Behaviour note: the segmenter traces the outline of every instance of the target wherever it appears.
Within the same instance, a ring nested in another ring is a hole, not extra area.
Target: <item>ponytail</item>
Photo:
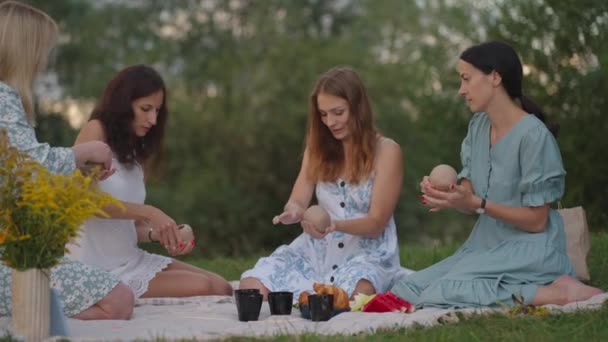
[[[503,86],[509,96],[516,101],[520,102],[522,109],[528,113],[533,114],[546,125],[550,132],[556,137],[559,130],[559,125],[555,124],[547,124],[545,118],[545,114],[542,109],[522,94],[523,68],[519,57],[513,48],[509,45],[505,43],[496,41],[483,43],[469,47],[460,55],[460,59],[472,65],[487,75],[494,71],[501,75]]]
[[[555,123],[547,123],[545,117],[546,117],[544,111],[537,105],[528,98],[522,95],[517,99],[520,101],[522,109],[526,112],[533,114],[541,121],[546,125],[549,131],[553,134],[556,139],[560,128],[559,124]]]

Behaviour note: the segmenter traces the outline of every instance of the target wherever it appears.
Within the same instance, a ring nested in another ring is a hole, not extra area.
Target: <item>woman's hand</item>
[[[180,242],[176,251],[175,252],[171,251],[167,248],[167,252],[172,255],[174,256],[178,256],[185,255],[191,252],[193,249],[195,245],[195,241],[191,239],[191,241]]]
[[[306,233],[317,239],[322,239],[328,234],[336,230],[336,226],[334,222],[332,221],[330,225],[331,226],[326,227],[324,231],[320,231],[316,225],[316,224],[310,221],[306,220],[302,220],[300,223],[303,230]]]
[[[146,216],[148,223],[153,229],[151,235],[153,239],[159,241],[167,250],[170,254],[174,255],[179,249],[180,242],[183,244],[180,240],[179,232],[175,221],[170,217],[160,210],[152,206],[148,206],[148,212]]]
[[[304,209],[299,206],[299,205],[291,203],[287,203],[284,209],[284,212],[279,215],[275,216],[272,221],[275,225],[280,223],[286,225],[298,223],[303,219]]]
[[[194,232],[190,226],[186,224],[181,224],[183,225],[178,225],[178,229],[180,238],[180,240],[177,251],[172,255],[184,255],[190,253],[193,249],[195,245],[195,237]]]
[[[112,175],[116,171],[112,167],[112,151],[106,143],[99,141],[91,141],[73,146],[72,149],[74,153],[77,168],[86,173],[87,170],[91,168],[91,165],[95,165],[97,164],[101,166],[102,170],[100,174],[100,179],[103,180]]]
[[[275,216],[272,221],[275,225],[280,223],[285,225],[294,224],[300,222],[302,219],[303,214],[298,212],[292,211],[285,211],[279,215]]]
[[[433,188],[430,183],[423,180],[421,187],[423,194],[421,197],[422,204],[431,208],[430,211],[434,212],[446,208],[452,208],[463,211],[471,211],[478,207],[477,203],[480,202],[479,197],[475,196],[468,188],[461,185],[453,184],[450,187],[450,191],[443,191]]]
[[[428,188],[432,187],[429,176],[424,176],[422,180],[419,185],[422,193],[426,193],[425,189]]]

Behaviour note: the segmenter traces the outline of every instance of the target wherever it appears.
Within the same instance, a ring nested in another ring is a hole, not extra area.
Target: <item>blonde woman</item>
[[[36,76],[46,68],[49,53],[55,44],[58,36],[57,24],[45,13],[22,3],[11,1],[0,2],[0,129],[6,130],[12,145],[25,152],[55,173],[68,173],[83,167],[89,162],[102,164],[104,168],[102,177],[107,179],[113,172],[111,165],[111,151],[105,143],[95,141],[69,148],[55,148],[37,141],[33,125],[34,119],[32,85]],[[130,289],[108,273],[102,270],[64,259],[61,264],[52,269],[51,284],[58,292],[63,305],[66,316],[79,319],[128,319],[133,311],[134,298]],[[11,311],[11,269],[0,262],[0,315],[8,315]]]

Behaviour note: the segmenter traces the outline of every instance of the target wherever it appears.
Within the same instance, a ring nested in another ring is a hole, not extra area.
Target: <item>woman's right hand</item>
[[[81,171],[86,172],[91,164],[99,164],[103,167],[100,175],[101,180],[105,179],[112,175],[115,171],[112,167],[112,152],[110,148],[106,143],[99,141],[91,141],[73,146],[72,149],[75,155],[76,165]]]
[[[286,225],[294,224],[300,222],[302,219],[303,214],[295,211],[285,211],[279,215],[275,216],[272,221],[275,225],[280,223]]]
[[[304,233],[305,233],[311,236],[316,239],[323,239],[329,232],[334,231],[329,228],[333,226],[335,230],[335,225],[333,224],[322,232],[318,230],[316,225],[312,222],[306,220],[302,220],[300,223],[302,228],[303,228]]]
[[[161,210],[151,206],[148,206],[147,220],[149,225],[151,226],[153,230],[151,235],[153,239],[160,242],[167,250],[170,254],[176,253],[179,248],[180,241],[180,237],[177,225],[175,221]]]
[[[280,223],[286,225],[294,224],[299,222],[302,220],[304,211],[299,208],[294,208],[292,207],[288,208],[286,207],[283,213],[274,217],[272,221],[275,225]]]

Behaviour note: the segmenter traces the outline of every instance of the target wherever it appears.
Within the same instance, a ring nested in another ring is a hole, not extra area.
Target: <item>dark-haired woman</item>
[[[150,240],[159,241],[171,255],[181,255],[191,252],[195,242],[181,240],[176,223],[172,218],[159,209],[145,204],[145,174],[153,170],[159,160],[168,112],[166,100],[167,93],[164,81],[154,69],[144,65],[136,65],[124,69],[109,82],[99,103],[92,113],[90,120],[83,128],[76,140],[76,145],[97,139],[106,142],[113,151],[116,170],[114,176],[100,183],[101,188],[123,202],[125,210],[117,208],[105,208],[110,215],[110,219],[94,219],[87,221],[83,227],[83,233],[78,242],[70,247],[72,256],[85,263],[101,267],[117,276],[132,289],[136,297],[175,297],[209,295],[230,295],[233,289],[221,276],[164,256],[148,253],[138,248],[137,243]]]
[[[501,42],[490,42],[471,47],[462,53],[458,66],[461,83],[459,94],[465,98],[470,109],[475,113],[469,124],[468,132],[462,144],[461,153],[463,168],[459,175],[460,184],[452,184],[451,191],[445,192],[433,188],[425,176],[421,183],[421,202],[433,211],[449,208],[476,213],[479,217],[467,241],[454,255],[428,268],[402,278],[391,290],[395,293],[418,306],[459,307],[495,306],[501,303],[513,305],[512,295],[523,298],[524,304],[564,304],[587,299],[603,291],[583,284],[573,278],[574,272],[567,255],[563,222],[557,211],[550,208],[550,204],[560,199],[564,191],[565,175],[559,149],[553,134],[547,129],[541,110],[522,94],[522,64],[513,48]]]

